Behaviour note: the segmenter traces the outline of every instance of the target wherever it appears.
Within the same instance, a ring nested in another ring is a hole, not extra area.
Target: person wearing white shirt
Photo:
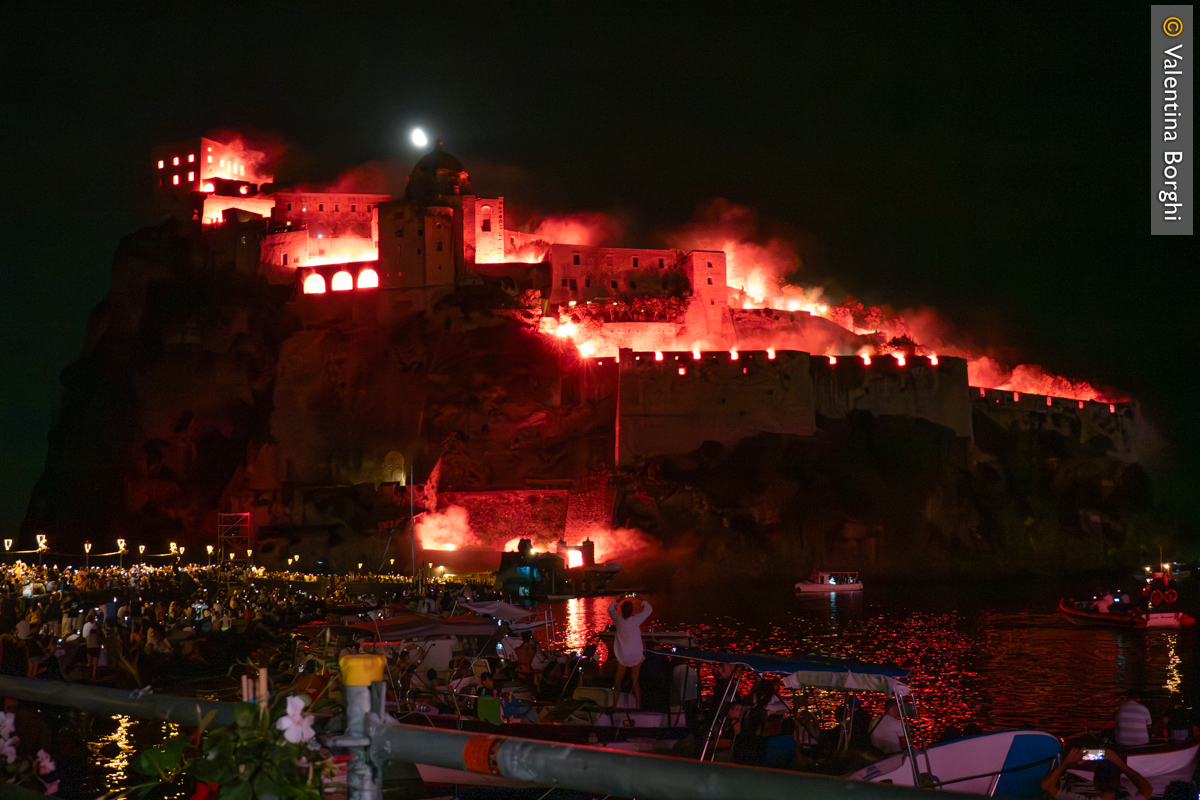
[[[872,723],[870,729],[870,743],[885,754],[890,754],[900,752],[904,749],[904,740],[905,734],[903,722],[899,719],[899,710],[895,700],[889,700],[884,714]]]
[[[618,604],[617,600],[610,604],[608,612],[614,626],[615,634],[612,654],[617,662],[614,688],[619,694],[624,680],[626,671],[630,670],[636,707],[640,707],[641,693],[639,682],[640,667],[644,657],[644,648],[640,627],[653,611],[649,602],[642,601],[643,609],[635,614],[633,600],[625,599]]]

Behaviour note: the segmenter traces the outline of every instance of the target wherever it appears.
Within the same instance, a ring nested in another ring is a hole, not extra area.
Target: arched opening
[[[377,288],[379,284],[378,274],[374,269],[366,268],[359,273],[357,280],[357,288],[361,289],[368,288]]]
[[[320,274],[314,273],[306,277],[303,284],[303,292],[306,294],[320,294],[326,292],[325,280]]]
[[[336,292],[341,291],[347,291],[353,289],[354,285],[353,279],[349,272],[342,270],[334,275],[331,282],[331,289]]]
[[[484,205],[481,210],[481,232],[491,232],[491,211],[490,206]]]

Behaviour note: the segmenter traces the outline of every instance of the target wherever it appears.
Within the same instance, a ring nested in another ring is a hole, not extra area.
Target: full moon
[[[422,129],[418,128],[414,128],[411,133],[411,141],[415,147],[422,148],[428,145],[428,138]]]

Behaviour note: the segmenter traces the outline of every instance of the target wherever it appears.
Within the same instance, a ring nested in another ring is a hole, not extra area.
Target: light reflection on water
[[[792,655],[812,653],[896,664],[910,670],[909,680],[922,715],[919,726],[924,734],[935,739],[949,730],[977,726],[984,730],[1035,728],[1062,735],[1110,726],[1117,703],[1131,694],[1146,694],[1154,713],[1165,712],[1171,694],[1179,694],[1191,680],[1193,631],[1138,631],[1075,627],[1054,612],[1060,591],[1056,586],[1028,592],[955,587],[926,590],[915,587],[863,592],[798,597],[758,589],[716,595],[702,591],[683,596],[648,595],[656,610],[649,623],[660,630],[690,629],[702,647]],[[560,644],[578,651],[591,634],[607,626],[609,597],[576,599],[554,604]],[[796,700],[814,711],[827,724],[832,722],[833,697],[812,693]],[[877,713],[881,698],[866,697],[864,703]],[[702,673],[702,683],[711,686],[711,678]]]
[[[91,757],[85,789],[97,796],[110,792],[117,792],[147,780],[135,772],[130,763],[139,752],[155,745],[176,734],[179,729],[177,725],[158,721],[136,719],[126,716],[116,715],[110,718],[94,717],[92,723],[92,735],[87,738]],[[161,794],[166,800],[184,796],[181,792]]]

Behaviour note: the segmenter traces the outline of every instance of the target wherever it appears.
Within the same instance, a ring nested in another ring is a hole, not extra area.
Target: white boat
[[[811,656],[791,658],[757,654],[738,654],[677,648],[671,654],[688,660],[736,665],[763,674],[784,674],[784,685],[794,689],[809,687],[852,694],[878,692],[897,702],[904,731],[903,750],[844,777],[851,780],[907,786],[934,787],[952,792],[1035,798],[1041,794],[1040,780],[1061,755],[1061,740],[1050,734],[1033,730],[1009,730],[966,737],[922,748],[912,738],[909,721],[915,711],[910,688],[899,680],[908,676],[908,671],[894,666]],[[700,759],[711,757],[720,724],[711,728],[702,745]],[[726,696],[721,703],[723,709],[732,698]],[[736,673],[729,686],[739,683]]]
[[[935,786],[952,792],[1011,797],[1038,797],[1041,791],[1040,781],[1061,753],[1061,742],[1050,734],[1033,730],[1012,730],[966,737],[908,752],[892,754],[850,775],[849,779],[905,786],[914,786],[914,773],[920,776],[921,785]],[[911,759],[915,758],[917,767],[914,771]]]
[[[814,576],[795,582],[795,591],[805,593],[840,592],[857,591],[862,590],[863,586],[856,572],[816,572]]]

